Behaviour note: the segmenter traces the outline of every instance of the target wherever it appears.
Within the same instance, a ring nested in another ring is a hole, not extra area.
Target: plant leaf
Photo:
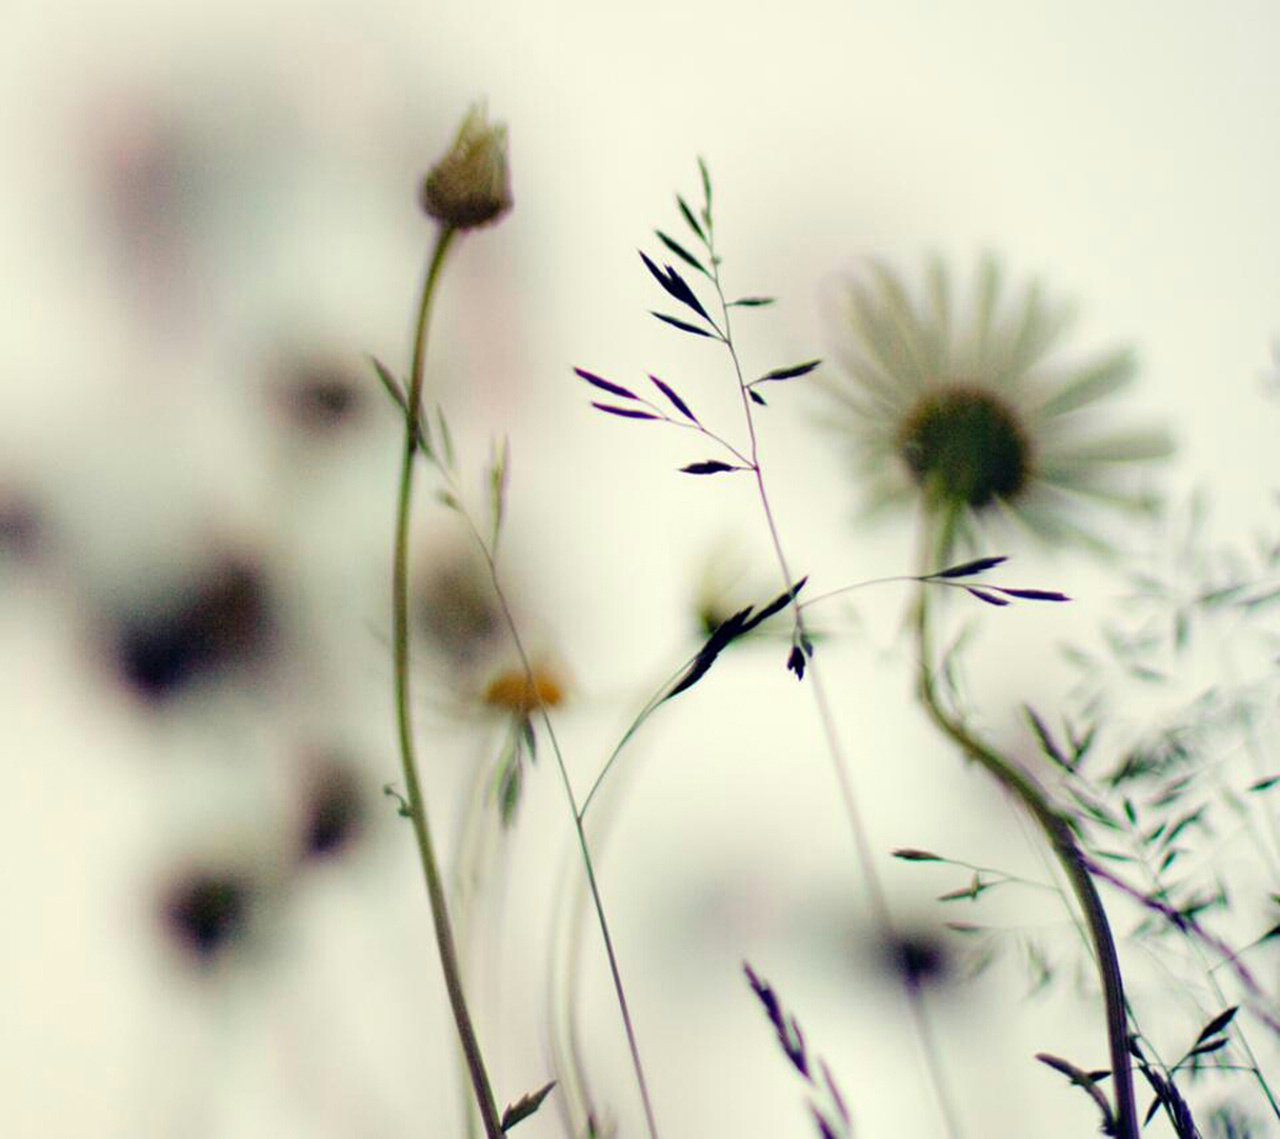
[[[1206,808],[1202,805],[1196,809],[1179,817],[1168,832],[1165,839],[1166,843],[1170,843],[1176,839],[1178,835],[1192,825],[1200,825]]]
[[[517,750],[513,749],[500,773],[497,794],[501,821],[504,828],[510,827],[514,820],[521,796],[523,780],[523,767]]]
[[[688,406],[669,385],[655,375],[650,374],[649,378],[675,407],[682,414],[695,424],[699,422]]]
[[[687,669],[663,697],[661,703],[669,700],[693,686],[707,673],[721,652],[744,632],[743,626],[752,612],[752,607],[748,606],[721,622],[710,635]]]
[[[641,250],[640,255],[646,267],[666,292],[675,299],[695,312],[710,324],[714,323],[692,289],[673,266],[667,265],[661,269]]]
[[[609,393],[620,397],[634,400],[639,398],[633,392],[624,387],[579,367],[574,367],[574,371],[579,377],[596,387]]]
[[[377,358],[377,357],[369,356],[379,379],[390,396],[403,413],[407,413],[407,401],[402,387],[387,367]]]
[[[1071,601],[1070,597],[1060,592],[1036,589],[1010,588],[992,586],[992,588],[1005,595],[1021,599],[1056,602],[1062,602]]]
[[[911,848],[901,848],[893,851],[891,856],[906,861],[920,862],[937,861],[946,861],[940,856],[928,851]]]
[[[1116,1132],[1111,1106],[1106,1096],[1096,1085],[1096,1077],[1062,1058],[1046,1053],[1037,1053],[1036,1059],[1068,1077],[1073,1085],[1083,1088],[1092,1098],[1102,1114],[1103,1120],[1102,1133],[1110,1135]]]
[[[810,1102],[809,1107],[817,1128],[820,1139],[837,1139],[837,1133],[825,1114],[814,1104]]]
[[[1038,740],[1042,752],[1064,770],[1072,773],[1075,769],[1075,764],[1068,761],[1066,757],[1052,737],[1047,727],[1037,713],[1029,706],[1024,706],[1024,712]]]
[[[1197,1037],[1195,1043],[1199,1045],[1228,1026],[1238,1011],[1238,1006],[1233,1006],[1220,1013],[1207,1023]]]
[[[801,578],[787,590],[774,599],[755,615],[746,622],[743,632],[749,631],[780,611],[792,602],[807,582],[807,576]]]
[[[669,251],[696,270],[707,276],[711,276],[700,261],[683,246],[661,230],[655,230],[656,235]]]
[[[709,670],[718,657],[733,641],[746,634],[790,603],[804,586],[808,578],[803,578],[753,616],[754,606],[748,606],[721,622],[710,635],[687,669],[662,698],[661,703],[671,699],[696,684]]]
[[[928,578],[956,578],[976,575],[1003,563],[1008,560],[1008,556],[990,556],[976,559],[927,575]]]
[[[402,387],[391,372],[378,358],[371,356],[370,359],[377,375],[385,390],[404,416],[408,416],[407,398]],[[434,460],[429,433],[429,421],[420,415],[418,424],[417,443],[418,449],[429,459]]]
[[[704,231],[686,202],[680,195],[676,195],[676,200],[680,211],[684,219],[705,246],[707,241]]]
[[[1178,1139],[1195,1139],[1198,1133],[1189,1108],[1173,1081],[1165,1079],[1160,1073],[1156,1072],[1144,1058],[1139,1055],[1139,1067],[1155,1093],[1156,1097],[1151,1106],[1144,1121],[1144,1126],[1151,1120],[1160,1106],[1164,1107]]]
[[[496,550],[504,516],[509,475],[510,457],[510,449],[509,438],[504,437],[501,447],[495,449],[489,473],[489,485],[492,528],[490,538],[491,550]]]
[[[851,1116],[842,1094],[827,1064],[824,1060],[819,1059],[819,1064],[827,1089],[836,1108],[842,1120],[848,1125],[852,1124]]]
[[[664,322],[682,331],[705,337],[713,337],[713,333],[675,317],[654,311],[650,314]]]
[[[518,727],[520,742],[528,754],[530,761],[536,764],[537,760],[537,736],[531,719],[526,716],[521,719]]]
[[[979,873],[975,872],[968,886],[964,888],[953,890],[938,896],[937,900],[941,902],[966,899],[971,900],[976,900],[980,894],[999,883],[983,881]]]
[[[697,162],[699,169],[704,196],[704,216],[709,217],[712,201],[712,193],[711,182],[708,168],[703,158],[699,155]]]
[[[759,378],[753,383],[761,383],[771,381],[781,381],[796,378],[807,374],[818,368],[822,362],[819,358],[800,364],[774,369]]]
[[[436,405],[436,416],[439,427],[442,444],[444,461],[448,469],[453,470],[455,466],[455,454],[452,436],[442,406]]]
[[[976,598],[994,606],[1006,606],[1011,603],[1006,599],[972,586],[964,586],[965,590]]]
[[[770,1022],[774,1028],[780,1045],[784,1053],[800,1075],[812,1082],[809,1060],[802,1031],[795,1017],[785,1014],[776,992],[770,984],[759,977],[748,963],[744,962],[744,971],[751,988],[761,1003]]]
[[[706,461],[693,463],[680,468],[681,472],[697,475],[705,475],[724,472],[736,471],[746,469],[741,467],[715,460]]]
[[[552,1090],[557,1085],[554,1079],[535,1092],[527,1093],[514,1103],[508,1106],[502,1116],[500,1123],[502,1129],[505,1133],[518,1123],[534,1114]]]
[[[797,680],[803,680],[807,664],[807,658],[802,648],[798,645],[793,645],[788,656],[786,668],[796,675]]]
[[[728,303],[730,307],[761,307],[774,304],[776,298],[759,296],[752,296],[737,299]]]
[[[591,406],[604,412],[626,418],[654,420],[659,418],[656,414],[642,410],[618,407],[593,401]]]

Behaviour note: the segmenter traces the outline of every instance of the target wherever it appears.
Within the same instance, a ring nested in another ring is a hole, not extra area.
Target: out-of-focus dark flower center
[[[947,945],[933,933],[924,931],[899,934],[884,944],[885,963],[911,988],[916,990],[928,986],[938,986],[950,979],[953,962]]]
[[[115,651],[120,671],[142,697],[159,703],[178,694],[195,680],[257,663],[266,657],[273,642],[274,620],[267,582],[255,564],[228,562],[206,573],[193,585],[183,585],[176,600],[161,598],[154,608],[124,616],[117,631]]]
[[[178,882],[167,892],[163,902],[163,915],[172,936],[200,963],[209,963],[232,941],[245,931],[251,897],[251,887],[247,880],[232,872],[208,871],[196,873]]]
[[[915,480],[936,505],[967,506],[978,510],[991,504],[996,498],[1014,499],[1026,486],[1032,474],[1030,442],[1017,416],[1007,404],[988,391],[964,385],[952,385],[926,395],[911,411],[898,432],[897,450]]]
[[[303,822],[302,846],[304,855],[319,860],[339,855],[358,838],[364,823],[365,806],[359,783],[351,769],[331,763],[313,776],[313,785],[308,789]]]

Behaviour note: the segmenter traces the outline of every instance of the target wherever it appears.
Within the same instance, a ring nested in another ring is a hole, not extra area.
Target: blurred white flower
[[[1097,500],[1128,507],[1150,506],[1150,498],[1135,495],[1120,479],[1120,467],[1165,456],[1172,450],[1166,434],[1158,431],[1102,432],[1088,410],[1129,383],[1135,367],[1128,351],[1112,352],[1081,364],[1062,366],[1050,361],[1050,354],[1071,319],[1068,308],[1048,303],[1038,285],[1030,284],[1002,310],[999,267],[988,255],[978,265],[970,310],[961,316],[955,311],[948,271],[938,258],[928,264],[923,298],[916,302],[893,270],[874,262],[866,279],[849,283],[843,312],[848,342],[841,347],[842,376],[827,372],[821,382],[835,404],[837,426],[849,436],[871,511],[918,502],[954,530],[954,538],[973,544],[975,521],[994,515],[1011,518],[1049,539],[1082,539],[1097,547],[1100,539],[1077,520],[1082,500]]]

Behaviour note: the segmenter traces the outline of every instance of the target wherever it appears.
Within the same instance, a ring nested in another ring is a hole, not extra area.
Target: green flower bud
[[[490,125],[483,105],[474,105],[467,114],[450,149],[431,169],[424,180],[420,195],[421,204],[428,215],[445,225],[464,230],[495,223],[513,207],[507,156],[507,133],[505,125]]]

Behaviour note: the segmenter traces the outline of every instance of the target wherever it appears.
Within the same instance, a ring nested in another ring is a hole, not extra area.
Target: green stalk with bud
[[[429,321],[435,294],[447,254],[463,232],[498,221],[512,207],[504,128],[487,124],[483,110],[474,107],[465,118],[450,150],[429,172],[422,185],[421,204],[438,225],[419,301],[408,390],[400,393],[393,379],[380,368],[379,376],[397,398],[404,415],[404,438],[398,485],[392,580],[395,709],[405,793],[402,809],[413,825],[429,898],[440,962],[451,1009],[486,1138],[502,1139],[505,1129],[534,1111],[539,1104],[527,1096],[500,1116],[464,990],[458,953],[416,758],[411,714],[409,605],[408,600],[409,533],[415,459],[424,446],[421,413]]]

